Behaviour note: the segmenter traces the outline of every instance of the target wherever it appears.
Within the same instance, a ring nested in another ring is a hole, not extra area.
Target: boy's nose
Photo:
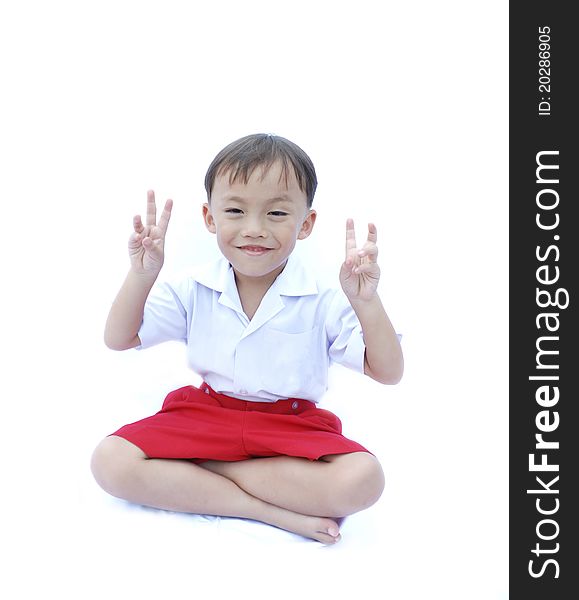
[[[252,219],[246,221],[243,228],[242,233],[242,237],[266,237],[267,233],[264,227],[262,222],[258,219]]]

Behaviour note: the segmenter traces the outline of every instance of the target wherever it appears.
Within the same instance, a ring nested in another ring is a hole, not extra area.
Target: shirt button
[[[292,404],[292,409],[297,409],[299,405],[297,401],[294,401]]]
[[[247,395],[248,393],[246,389],[240,389],[239,392],[242,395]]]

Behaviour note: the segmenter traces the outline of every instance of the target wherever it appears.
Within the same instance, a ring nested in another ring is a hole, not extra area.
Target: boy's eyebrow
[[[267,203],[280,202],[294,202],[291,198],[283,194],[283,195],[271,198],[266,200]],[[241,197],[233,195],[235,196],[227,196],[223,199],[227,202],[230,201],[235,201],[245,203],[247,200]]]

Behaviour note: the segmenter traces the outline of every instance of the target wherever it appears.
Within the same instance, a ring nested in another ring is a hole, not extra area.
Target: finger
[[[142,243],[141,238],[141,234],[135,233],[134,231],[129,238],[129,242],[128,244],[130,249],[136,249],[141,247]]]
[[[379,272],[378,267],[376,263],[364,263],[357,266],[353,269],[353,273],[358,274],[373,274],[377,275]]]
[[[170,219],[173,202],[171,199],[168,199],[162,212],[159,221],[158,225],[161,230],[163,236],[165,235],[168,225]]]
[[[342,264],[341,268],[340,277],[344,277],[344,278],[348,279],[352,276],[353,272],[353,263],[347,260]]]
[[[370,243],[376,244],[377,242],[377,229],[375,225],[376,224],[370,223],[368,225],[368,234],[367,241]]]
[[[149,190],[147,194],[147,211],[146,222],[148,226],[154,226],[156,223],[156,208],[154,190]]]
[[[356,248],[355,232],[353,219],[348,218],[346,224],[346,246],[345,244],[346,255],[348,258],[349,251],[350,251]]]
[[[141,233],[144,229],[140,215],[135,215],[133,219],[133,227],[135,232],[137,233]]]
[[[362,258],[363,257],[367,257],[370,262],[377,262],[378,251],[378,247],[373,243],[367,242],[362,249],[358,252],[358,256]]]

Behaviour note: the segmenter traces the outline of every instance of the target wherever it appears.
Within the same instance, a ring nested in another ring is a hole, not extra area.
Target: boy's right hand
[[[133,218],[134,231],[129,240],[128,247],[132,270],[137,274],[150,276],[156,278],[162,268],[164,260],[164,244],[166,232],[170,218],[173,203],[171,199],[167,200],[157,225],[156,220],[156,207],[154,191],[149,190],[147,196],[146,226],[142,223],[140,214]]]

